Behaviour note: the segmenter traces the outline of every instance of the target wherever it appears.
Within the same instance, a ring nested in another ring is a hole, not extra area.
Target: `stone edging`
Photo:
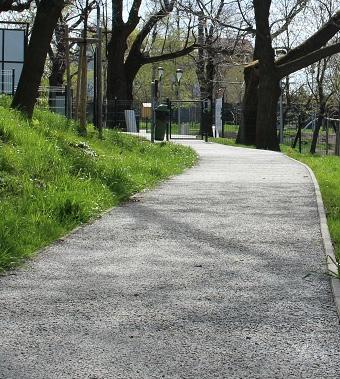
[[[336,266],[329,257],[335,260],[334,250],[331,239],[328,226],[327,221],[324,205],[321,194],[320,188],[314,173],[309,166],[293,158],[286,156],[290,159],[304,166],[308,171],[313,182],[317,201],[317,204],[320,221],[320,225],[323,242],[327,263],[327,269],[337,273],[337,268]],[[335,303],[339,319],[340,319],[340,280],[332,277],[331,280],[331,285],[333,293]]]

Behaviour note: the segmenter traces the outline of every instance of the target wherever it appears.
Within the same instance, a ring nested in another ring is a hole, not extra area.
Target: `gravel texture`
[[[187,379],[222,378],[230,379],[321,378],[340,378],[340,329],[328,278],[325,274],[325,261],[313,183],[306,168],[278,153],[229,147],[198,141],[186,141],[201,154],[199,165],[164,183],[155,190],[140,194],[131,201],[113,210],[92,224],[79,229],[65,239],[54,244],[24,268],[0,278],[0,379],[101,378],[183,378]]]

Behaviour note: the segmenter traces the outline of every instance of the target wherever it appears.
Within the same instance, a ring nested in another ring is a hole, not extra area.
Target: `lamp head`
[[[158,67],[158,72],[159,80],[161,80],[163,76],[164,72],[164,68],[162,67]]]
[[[180,83],[181,79],[183,75],[183,70],[181,69],[177,69],[176,72],[176,78],[178,83]]]

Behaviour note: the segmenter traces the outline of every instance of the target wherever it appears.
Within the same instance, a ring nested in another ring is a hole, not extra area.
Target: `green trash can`
[[[159,141],[163,141],[164,140],[167,128],[167,125],[169,121],[169,112],[168,105],[166,104],[161,104],[156,108],[155,113],[156,122],[155,129],[155,140]]]

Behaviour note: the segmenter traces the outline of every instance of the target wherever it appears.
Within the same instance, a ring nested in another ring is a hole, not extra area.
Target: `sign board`
[[[137,129],[136,119],[135,112],[134,110],[126,110],[124,111],[125,115],[125,119],[127,127],[127,132],[137,133],[138,132]]]
[[[14,72],[14,79],[11,73],[11,81],[13,81],[15,87],[18,84],[22,69],[24,61],[24,57],[26,40],[26,30],[22,29],[0,29],[0,71],[3,73]],[[8,92],[7,88],[9,87],[8,80],[8,75],[2,74],[0,78],[0,92]],[[13,87],[12,82],[10,87]]]
[[[215,118],[216,134],[222,135],[222,129],[223,125],[222,124],[223,122],[222,117],[223,99],[224,98],[219,98],[215,100]]]

